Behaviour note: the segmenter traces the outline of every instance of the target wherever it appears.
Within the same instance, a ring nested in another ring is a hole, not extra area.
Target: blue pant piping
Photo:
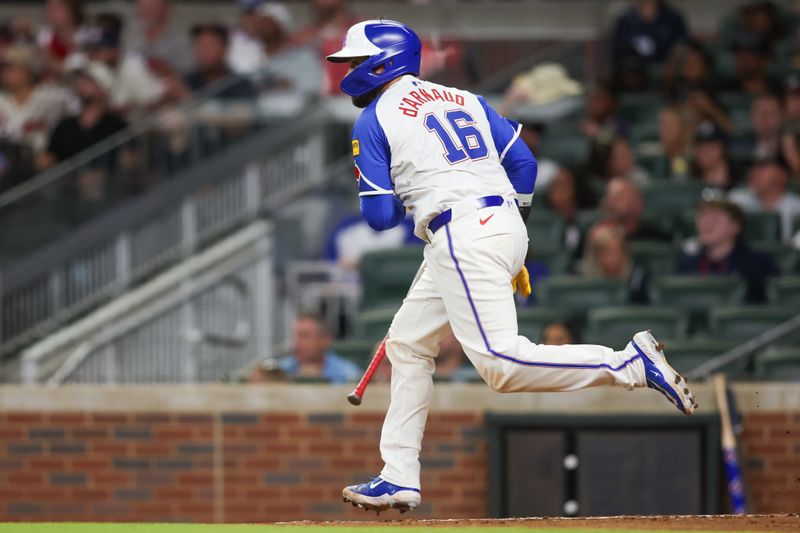
[[[627,360],[617,367],[604,363],[592,365],[561,363],[538,362],[532,361],[523,361],[507,355],[494,351],[491,347],[481,323],[480,318],[470,292],[467,281],[455,256],[449,224],[445,226],[448,242],[449,251],[460,277],[478,327],[488,352],[499,358],[524,366],[536,367],[559,368],[582,369],[597,369],[606,368],[612,371],[616,372],[621,370],[641,357],[639,353]]]

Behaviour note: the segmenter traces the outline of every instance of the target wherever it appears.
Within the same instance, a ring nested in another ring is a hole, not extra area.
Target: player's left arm
[[[359,192],[361,212],[369,225],[376,230],[385,230],[397,226],[405,216],[405,209],[401,200],[395,193],[390,171],[391,158],[388,141],[382,128],[375,114],[374,105],[364,110],[354,126],[352,146]]]
[[[523,220],[527,220],[530,210],[538,168],[535,157],[525,143],[520,139],[521,125],[499,115],[493,108],[488,105],[482,96],[477,96],[486,113],[490,126],[493,139],[502,164],[510,181],[516,192],[520,210]]]

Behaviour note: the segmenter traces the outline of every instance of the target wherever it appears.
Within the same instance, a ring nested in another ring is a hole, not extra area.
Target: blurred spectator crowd
[[[282,3],[259,0],[239,0],[240,20],[230,28],[216,20],[197,24],[186,30],[174,21],[170,0],[136,0],[132,17],[115,12],[88,13],[85,0],[46,0],[40,25],[21,17],[0,24],[0,193],[118,132],[145,115],[173,108],[204,89],[222,101],[254,101],[265,94],[272,98],[289,95],[302,101],[337,92],[342,65],[323,64],[323,57],[339,45],[346,29],[356,20],[348,10],[344,0],[316,0],[309,3],[312,23],[305,27],[297,27],[289,10]],[[85,186],[89,193],[99,187],[96,183]]]
[[[541,342],[600,341],[585,310],[560,315],[556,304],[568,302],[566,279],[605,282],[610,295],[595,306],[666,304],[665,280],[678,276],[731,277],[741,281],[718,304],[778,304],[789,289],[775,290],[776,281],[800,272],[800,12],[789,2],[750,0],[731,8],[715,35],[694,35],[690,20],[668,0],[631,0],[614,22],[603,44],[597,80],[585,86],[572,78],[563,65],[544,64],[512,80],[497,108],[523,125],[521,136],[540,161],[533,214],[528,224],[532,244],[527,263],[534,282],[534,295],[519,304],[521,325],[537,309],[553,309],[553,315],[522,332]],[[20,17],[0,24],[0,194],[147,117],[159,116],[165,137],[150,140],[146,157],[166,161],[165,168],[173,173],[187,156],[188,135],[173,112],[197,95],[212,94],[222,105],[300,102],[296,110],[326,95],[335,95],[347,65],[327,63],[323,57],[339,48],[346,29],[360,18],[349,9],[346,0],[311,0],[309,24],[300,28],[284,4],[262,0],[238,0],[239,20],[230,26],[211,20],[185,29],[175,22],[170,0],[135,0],[130,17],[116,12],[87,13],[84,0],[47,0],[41,25]],[[331,226],[323,256],[363,285],[362,314],[336,331],[316,315],[300,315],[294,328],[292,356],[256,366],[249,380],[318,379],[337,382],[356,380],[376,341],[382,338],[397,302],[378,293],[405,290],[419,263],[419,245],[408,222],[391,231],[375,233],[357,216],[348,215]],[[110,172],[89,165],[76,179],[81,208],[118,190],[141,191],[157,181],[152,172],[138,172],[133,180],[109,183]],[[473,380],[459,369],[466,363],[457,342],[446,339],[439,365],[442,379]],[[689,326],[676,328],[669,336],[703,335],[719,326],[708,302],[705,309],[691,307]],[[110,152],[118,180],[131,168],[143,167],[141,145]],[[423,76],[447,67],[446,57],[458,55],[426,42]],[[200,149],[243,130],[226,107],[223,126],[204,136]],[[397,250],[408,250],[408,278],[386,282],[403,261]]]

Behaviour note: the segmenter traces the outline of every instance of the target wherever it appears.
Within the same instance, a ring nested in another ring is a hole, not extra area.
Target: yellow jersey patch
[[[352,149],[353,155],[354,157],[360,155],[360,150],[359,141],[357,140],[352,140]]]

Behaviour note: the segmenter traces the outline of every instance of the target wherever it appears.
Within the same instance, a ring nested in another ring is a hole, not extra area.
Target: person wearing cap
[[[729,196],[729,200],[737,205],[747,212],[770,212],[777,213],[781,219],[781,239],[788,244],[792,237],[792,227],[794,219],[800,215],[800,195],[787,189],[789,174],[785,162],[781,159],[774,158],[756,160],[750,170],[747,186],[732,191]]]
[[[89,61],[96,61],[105,64],[112,71],[113,81],[110,93],[110,103],[113,108],[124,113],[139,111],[152,107],[160,102],[165,92],[164,84],[149,68],[145,59],[141,54],[123,51],[121,47],[121,36],[124,22],[118,15],[110,13],[98,14],[94,27],[87,32],[87,38],[85,43],[86,55]]]
[[[732,189],[738,182],[740,178],[735,168],[731,163],[728,157],[727,136],[720,126],[711,121],[702,121],[696,128],[694,138],[694,155],[691,173],[692,177],[701,181],[706,185],[725,191]]]
[[[742,240],[745,218],[741,208],[721,198],[700,203],[696,212],[695,221],[698,237],[687,245],[685,252],[680,261],[678,271],[683,274],[718,275],[726,276],[734,274],[740,276],[746,285],[745,301],[749,303],[766,302],[766,283],[769,278],[780,275],[778,267],[770,256],[753,250]]]
[[[49,138],[46,152],[38,158],[37,165],[41,170],[75,155],[127,127],[127,123],[124,118],[109,109],[110,92],[113,86],[113,74],[106,64],[98,62],[90,62],[73,72],[72,83],[73,89],[80,102],[80,110],[77,115],[68,116],[59,121]]]
[[[186,31],[173,26],[171,19],[171,8],[169,0],[137,0],[136,21],[129,30],[124,49],[140,53],[147,59],[152,68],[164,74],[171,72],[186,73],[191,67],[191,45]]]
[[[232,71],[241,75],[251,75],[258,71],[266,62],[266,56],[263,50],[262,44],[258,36],[258,7],[265,3],[265,0],[238,0],[240,11],[239,23],[231,30],[227,56],[227,62]]]
[[[229,40],[227,28],[221,24],[210,23],[195,25],[191,31],[193,42],[194,68],[184,79],[184,83],[193,92],[203,89],[215,83],[222,83],[224,87],[215,93],[215,97],[221,99],[237,99],[242,100],[255,98],[256,93],[255,88],[249,80],[234,73],[229,67],[226,60]]]
[[[36,48],[15,45],[6,49],[0,59],[2,70],[0,74],[0,137],[29,146],[36,153],[44,149],[50,131],[74,104],[74,99],[67,89],[53,84],[40,83],[38,79],[41,66],[41,59]]]

